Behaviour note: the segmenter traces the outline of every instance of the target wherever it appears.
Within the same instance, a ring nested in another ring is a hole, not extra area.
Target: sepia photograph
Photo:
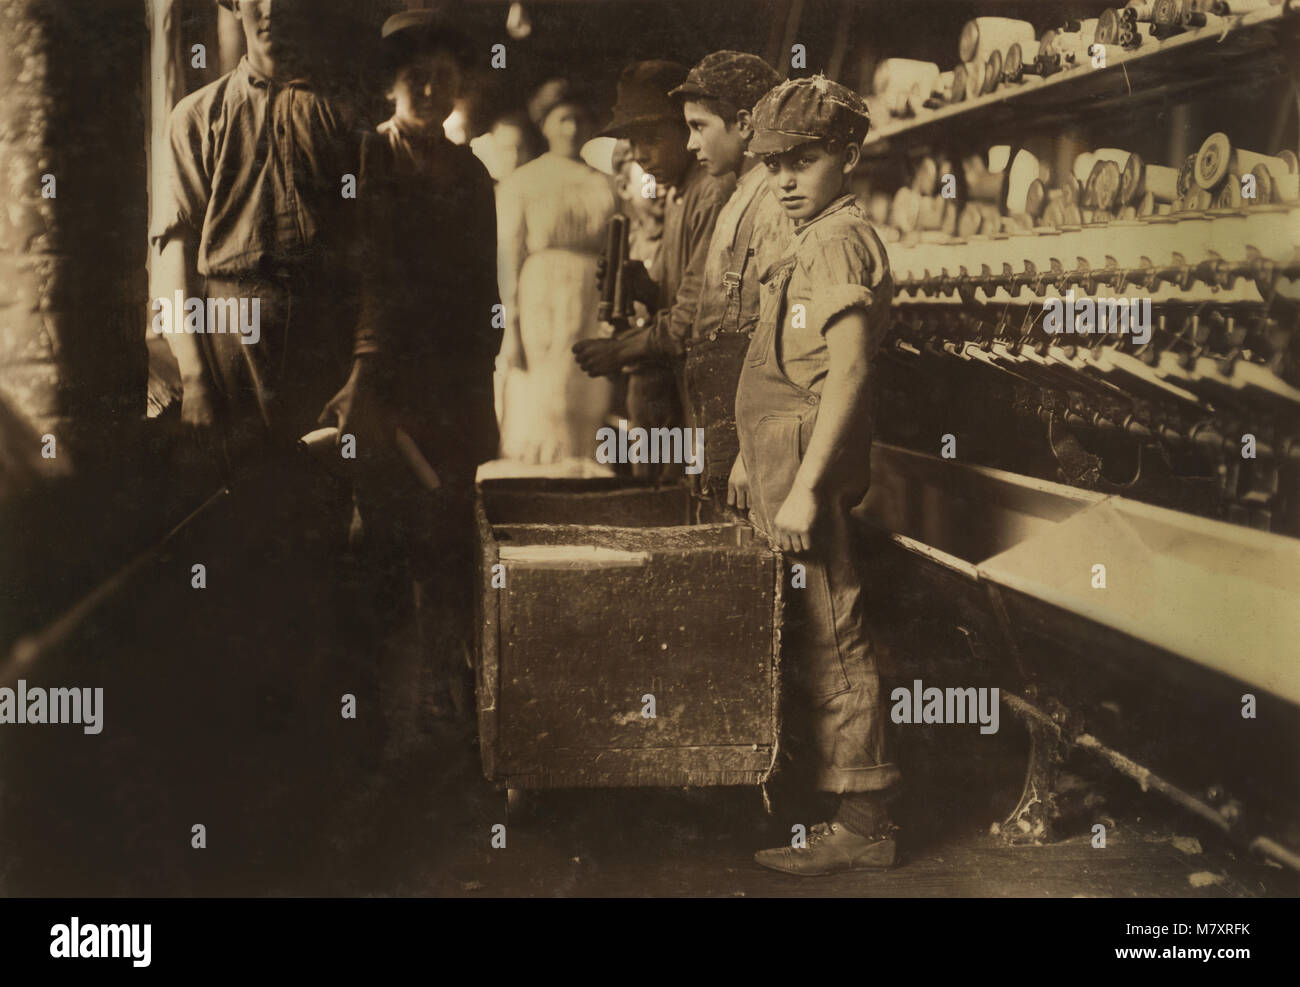
[[[43,962],[99,958],[103,969],[195,969],[153,926],[171,906],[113,911],[135,899],[965,899],[956,915],[1049,930],[1059,905],[977,915],[987,900],[1123,899],[1082,908],[1096,960],[1251,961],[1250,901],[1300,895],[1300,1],[1271,0],[0,0],[0,899],[45,901],[33,934],[10,946]]]

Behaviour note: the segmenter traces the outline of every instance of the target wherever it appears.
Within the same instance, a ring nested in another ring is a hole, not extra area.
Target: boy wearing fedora
[[[788,251],[762,274],[760,316],[745,359],[736,396],[736,418],[751,521],[780,549],[805,566],[806,586],[788,591],[784,665],[801,700],[792,712],[807,714],[818,790],[839,796],[831,822],[814,826],[805,845],[759,851],[756,863],[800,876],[893,866],[896,846],[885,798],[900,774],[885,758],[879,680],[865,622],[862,586],[853,558],[849,511],[866,495],[870,471],[870,389],[874,354],[887,327],[893,288],[886,253],[847,186],[870,121],[865,103],[850,90],[819,76],[785,82],[764,96],[754,109],[750,152],[761,160],[771,188],[796,229]]]
[[[686,79],[687,67],[673,61],[651,60],[627,65],[620,78],[613,120],[602,135],[628,139],[633,160],[654,179],[654,194],[667,196],[658,283],[651,282],[644,269],[632,264],[634,294],[654,312],[647,324],[612,338],[581,340],[572,347],[579,365],[591,376],[608,376],[629,365],[635,368],[628,381],[628,411],[632,424],[647,427],[675,427],[684,422],[676,375],[681,370],[681,343],[689,334],[699,303],[705,256],[718,214],[735,187],[734,175],[711,176],[686,148],[689,136],[680,109],[667,94]],[[680,474],[680,466],[670,472]]]

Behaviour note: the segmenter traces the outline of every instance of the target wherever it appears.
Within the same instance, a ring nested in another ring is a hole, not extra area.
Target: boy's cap
[[[617,83],[617,98],[611,123],[597,136],[620,138],[628,136],[628,132],[635,128],[664,121],[681,122],[681,111],[668,96],[668,91],[681,84],[687,76],[687,67],[680,63],[664,60],[650,60],[629,64],[623,71]]]
[[[781,82],[778,72],[759,57],[749,53],[725,50],[709,54],[691,69],[684,82],[670,92],[668,96],[684,100],[702,97],[722,100],[740,109],[751,110],[763,95]]]
[[[747,152],[754,155],[782,153],[807,142],[831,138],[854,142],[862,141],[869,128],[869,112],[865,101],[850,89],[819,75],[814,77],[786,81],[765,95],[753,109],[754,134]]]
[[[402,12],[387,18],[381,29],[381,38],[391,57],[415,51],[442,48],[452,52],[461,66],[469,66],[473,60],[473,43],[467,34],[453,25],[436,10],[423,9]]]

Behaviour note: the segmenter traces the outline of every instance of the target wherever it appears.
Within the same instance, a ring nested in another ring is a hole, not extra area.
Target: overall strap
[[[743,302],[741,294],[746,269],[753,251],[752,246],[753,229],[756,221],[760,196],[767,193],[761,188],[758,195],[753,198],[744,212],[738,225],[731,254],[732,266],[739,269],[725,271],[723,275],[723,284],[729,296],[734,292],[738,295],[733,317],[732,306],[728,305],[724,318],[718,329],[719,332],[735,331],[739,325]],[[743,244],[744,250],[738,262],[735,257],[735,246]]]

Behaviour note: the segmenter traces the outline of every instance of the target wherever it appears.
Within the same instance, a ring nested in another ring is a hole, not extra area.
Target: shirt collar
[[[818,214],[810,219],[796,225],[796,233],[800,235],[817,222],[848,207],[856,202],[856,196],[852,193],[846,193],[833,201]]]
[[[235,71],[242,74],[248,83],[258,88],[266,89],[275,80],[256,69],[245,53],[241,58]],[[282,81],[280,85],[305,88],[315,88],[312,80],[305,76],[298,76],[286,81]]]
[[[405,140],[412,143],[431,144],[451,143],[447,139],[443,130],[439,127],[432,130],[424,131],[413,128],[408,124],[393,116],[381,126],[390,127]]]

